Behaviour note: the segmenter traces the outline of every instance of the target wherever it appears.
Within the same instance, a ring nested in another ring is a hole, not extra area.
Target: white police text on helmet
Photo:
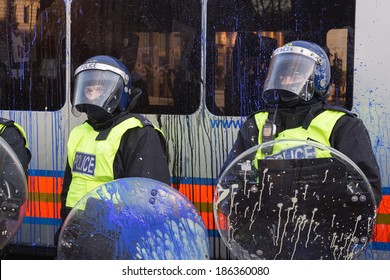
[[[86,70],[93,69],[97,69],[96,64],[97,63],[86,63],[84,64],[79,66],[79,70],[80,72]]]

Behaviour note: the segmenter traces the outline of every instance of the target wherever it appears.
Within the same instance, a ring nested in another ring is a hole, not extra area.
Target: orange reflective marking
[[[28,205],[26,215],[28,217],[52,218],[59,219],[60,217],[60,201],[56,202],[52,202],[39,199],[41,198],[43,193],[56,195],[60,194],[63,182],[63,178],[57,177],[33,176],[29,176],[29,187],[30,197],[38,197],[38,201],[34,198],[34,201],[28,201]],[[199,212],[207,229],[210,230],[215,230],[217,229],[213,214],[213,202],[214,186],[210,185],[203,185],[181,184],[179,190],[189,200],[200,207]],[[390,224],[375,224],[375,233],[372,241],[381,242],[390,242]],[[378,208],[377,213],[388,215],[390,214],[390,196],[385,194]],[[226,225],[225,220],[222,216],[219,222],[223,229]],[[39,196],[34,196],[30,193],[37,193]],[[199,203],[203,203],[203,206],[199,206]]]
[[[208,203],[213,203],[213,195],[214,187],[210,185],[199,185],[185,184],[181,184],[179,190],[182,193],[187,197],[187,199],[195,203],[199,202]]]
[[[26,216],[29,217],[51,218],[60,218],[60,207],[61,207],[60,203],[47,202],[41,201],[28,201],[27,206]]]
[[[382,198],[382,200],[378,207],[377,212],[379,214],[390,214],[390,195],[384,195]]]
[[[29,176],[28,181],[28,186],[29,192],[49,193],[60,194],[61,192],[63,182],[63,178],[59,177],[55,177],[35,176]]]
[[[213,214],[212,212],[200,212],[200,214],[207,229],[209,230],[213,230],[217,229],[214,219]]]
[[[386,224],[377,224],[376,226],[375,224],[373,240],[375,242],[390,242],[390,225]]]
[[[227,218],[224,214],[220,213],[219,212],[218,217],[220,227],[222,230],[226,230],[228,229],[227,224]]]

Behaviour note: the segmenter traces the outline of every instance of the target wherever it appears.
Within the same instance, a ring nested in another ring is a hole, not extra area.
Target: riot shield
[[[155,180],[143,178],[126,178],[113,181],[98,187],[90,192],[81,199],[71,211],[65,221],[60,233],[57,254],[57,259],[109,259],[114,260],[123,259],[134,260],[138,259],[147,260],[161,260],[174,259],[178,260],[199,259],[209,259],[210,253],[208,234],[201,217],[191,202],[182,194],[171,187]]]
[[[311,141],[282,140],[270,142],[251,148],[236,158],[227,168],[218,181],[214,201],[214,215],[219,232],[225,244],[238,259],[355,259],[366,247],[372,235],[376,216],[376,207],[372,189],[367,179],[360,169],[346,156],[332,148]]]
[[[0,213],[0,228],[1,232],[0,239],[0,249],[2,250],[6,246],[22,224],[27,208],[27,182],[24,171],[19,159],[12,149],[4,139],[0,137],[0,206],[1,204]]]

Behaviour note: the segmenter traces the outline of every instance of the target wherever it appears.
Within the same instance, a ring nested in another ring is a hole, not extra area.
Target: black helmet
[[[316,92],[322,98],[327,95],[330,81],[330,63],[327,55],[321,47],[314,43],[303,41],[293,41],[282,46],[274,51],[271,60],[264,87],[263,98],[270,103],[278,102],[280,98],[285,101],[301,99],[305,101],[311,100]]]
[[[128,110],[132,100],[131,83],[131,79],[130,74],[126,66],[120,61],[112,57],[103,55],[92,57],[86,61],[76,69],[75,74],[73,105],[78,111],[87,113],[88,117],[98,121],[103,121],[110,117],[117,108],[122,112]]]

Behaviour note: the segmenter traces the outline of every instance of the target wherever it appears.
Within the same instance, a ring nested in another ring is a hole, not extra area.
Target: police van
[[[214,190],[220,170],[242,124],[249,115],[265,106],[261,93],[272,52],[285,43],[297,39],[315,42],[327,51],[331,63],[332,81],[328,103],[340,106],[357,113],[369,130],[374,152],[381,169],[383,199],[378,208],[375,232],[364,257],[370,259],[390,259],[390,132],[390,95],[386,68],[390,63],[388,14],[390,2],[386,0],[346,0],[342,1],[284,0],[255,1],[251,0],[185,0],[181,1],[97,0],[0,0],[0,116],[14,120],[25,128],[32,155],[28,180],[28,209],[21,227],[8,246],[9,252],[35,258],[55,257],[54,235],[60,225],[60,196],[67,157],[66,146],[70,130],[85,120],[85,116],[76,118],[72,113],[72,91],[74,70],[89,57],[102,54],[110,55],[123,61],[132,74],[132,86],[142,89],[143,94],[133,111],[144,115],[163,131],[167,140],[172,186],[185,195],[197,208],[208,230],[212,259],[230,259],[230,253],[220,238],[213,215],[213,202]]]

